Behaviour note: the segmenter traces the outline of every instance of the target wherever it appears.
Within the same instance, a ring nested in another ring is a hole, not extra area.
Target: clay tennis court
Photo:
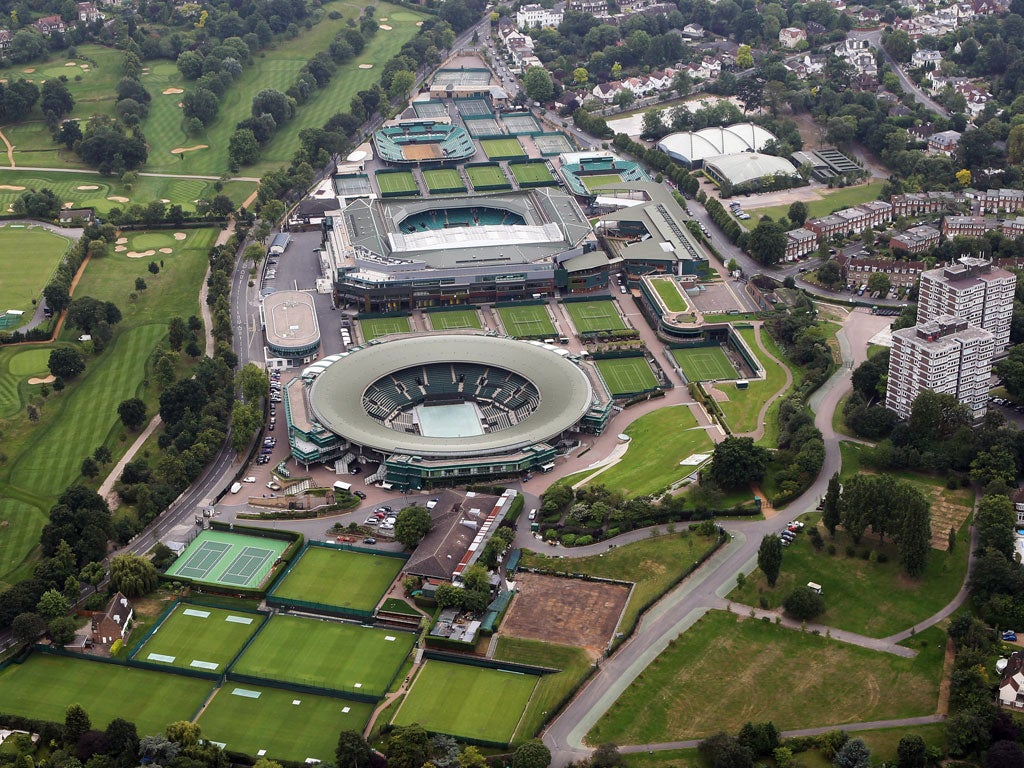
[[[403,154],[406,160],[423,160],[434,159],[442,157],[439,143],[427,143],[425,144],[407,144],[402,147]]]
[[[621,613],[629,598],[628,586],[520,572],[517,576],[518,593],[501,625],[501,632],[508,635],[557,643],[582,646],[596,652],[602,652],[613,635]]]

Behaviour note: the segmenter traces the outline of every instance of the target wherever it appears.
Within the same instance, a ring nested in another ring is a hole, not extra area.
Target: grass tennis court
[[[177,605],[145,643],[131,656],[135,660],[181,668],[222,673],[262,623],[264,616],[254,613],[235,611],[183,603]]]
[[[415,636],[410,633],[328,621],[320,621],[278,614],[274,615],[232,669],[239,674],[336,690],[382,696],[414,644]]]
[[[218,692],[203,712],[198,722],[205,738],[224,744],[226,749],[255,756],[263,749],[268,759],[304,762],[308,757],[331,763],[340,730],[362,731],[372,712],[374,705],[335,698],[228,681]]]
[[[510,188],[510,184],[501,169],[499,165],[487,165],[489,166],[467,167],[466,171],[469,179],[474,188],[480,188],[491,189],[500,187],[503,188]]]
[[[509,167],[516,180],[521,184],[531,184],[535,185],[554,182],[554,178],[551,173],[546,164],[537,162],[539,163],[520,163],[516,164],[510,163]]]
[[[379,187],[382,194],[387,195],[418,194],[419,189],[415,179],[412,173],[407,171],[400,172],[376,173],[376,179]]]
[[[273,591],[272,596],[278,600],[297,599],[337,607],[372,612],[405,563],[404,559],[316,546],[306,548],[293,567]]]
[[[658,386],[658,381],[645,358],[641,357],[610,359],[594,361],[597,367],[608,386],[613,396],[635,393],[654,388]]]
[[[497,139],[486,139],[479,141],[488,159],[503,159],[521,157],[527,157],[526,153],[522,145],[517,138],[501,138]]]
[[[509,743],[539,679],[535,676],[434,660],[430,660],[421,669],[412,688],[394,717],[393,724],[402,726],[419,723],[428,731],[444,733],[457,738],[470,738],[503,744]]]
[[[676,282],[673,278],[665,278],[661,279],[652,279],[650,282],[669,312],[684,312],[688,310],[688,306]]]
[[[738,377],[737,372],[722,349],[716,346],[672,350],[672,355],[686,376],[690,381],[733,380]]]
[[[555,332],[554,327],[544,305],[525,305],[513,307],[499,307],[497,311],[508,334],[515,337],[537,337],[541,338],[553,336]]]
[[[622,180],[620,174],[597,174],[579,177],[588,191],[594,192],[596,189],[605,185],[618,183]]]
[[[0,282],[0,315],[9,310],[20,310],[26,313],[20,318],[16,318],[12,328],[30,321],[34,305],[33,300],[39,299],[45,286],[70,244],[69,240],[39,227],[25,228],[8,226],[0,228],[0,272],[5,276]]]
[[[362,319],[358,321],[365,342],[378,337],[398,333],[406,333],[410,331],[409,318],[403,316],[401,317],[393,317]]]
[[[4,711],[26,717],[60,723],[64,721],[66,707],[78,703],[89,713],[93,728],[105,729],[111,720],[121,717],[135,723],[140,734],[162,733],[168,723],[192,718],[213,688],[213,681],[174,674],[139,669],[89,660],[54,656],[42,653],[33,653],[24,663],[11,665],[0,672],[0,700]]]
[[[243,535],[221,531],[206,530],[201,532],[167,571],[167,575],[189,579],[193,581],[239,587],[254,588],[262,584],[275,562],[287,548],[289,541]]]
[[[423,176],[428,188],[431,193],[459,191],[465,191],[465,186],[458,171],[454,169],[429,169],[422,172]]]
[[[427,313],[433,330],[475,329],[482,328],[478,313],[474,310],[454,310],[456,311]]]
[[[571,317],[579,333],[588,333],[601,331],[622,330],[626,328],[625,324],[616,309],[613,301],[609,300],[604,301],[568,302],[563,305]]]

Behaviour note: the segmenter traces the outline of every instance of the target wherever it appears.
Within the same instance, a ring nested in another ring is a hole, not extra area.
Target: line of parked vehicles
[[[1024,404],[1016,404],[1005,398],[999,397],[990,397],[989,400],[990,403],[1016,411],[1016,412],[1024,414]]]
[[[780,534],[783,546],[787,546],[793,542],[798,534],[805,524],[799,521],[794,520],[789,522],[784,530]]]
[[[743,210],[741,205],[738,201],[734,201],[729,204],[729,207],[735,217],[741,220],[748,220],[752,217]]]

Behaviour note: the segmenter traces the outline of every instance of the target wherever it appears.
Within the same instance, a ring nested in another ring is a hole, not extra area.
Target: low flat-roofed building
[[[302,291],[277,291],[264,297],[261,304],[261,317],[265,332],[268,357],[283,358],[292,366],[305,364],[315,359],[320,346],[320,331],[312,295]]]

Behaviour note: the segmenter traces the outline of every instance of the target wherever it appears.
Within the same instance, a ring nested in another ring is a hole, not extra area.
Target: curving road
[[[896,76],[903,91],[913,96],[914,100],[942,117],[948,118],[950,114],[947,110],[937,103],[912,80],[908,76],[900,64],[893,59],[881,44],[882,29],[868,31],[853,31],[849,33],[849,38],[855,40],[866,40],[873,48],[880,50],[885,61]]]

